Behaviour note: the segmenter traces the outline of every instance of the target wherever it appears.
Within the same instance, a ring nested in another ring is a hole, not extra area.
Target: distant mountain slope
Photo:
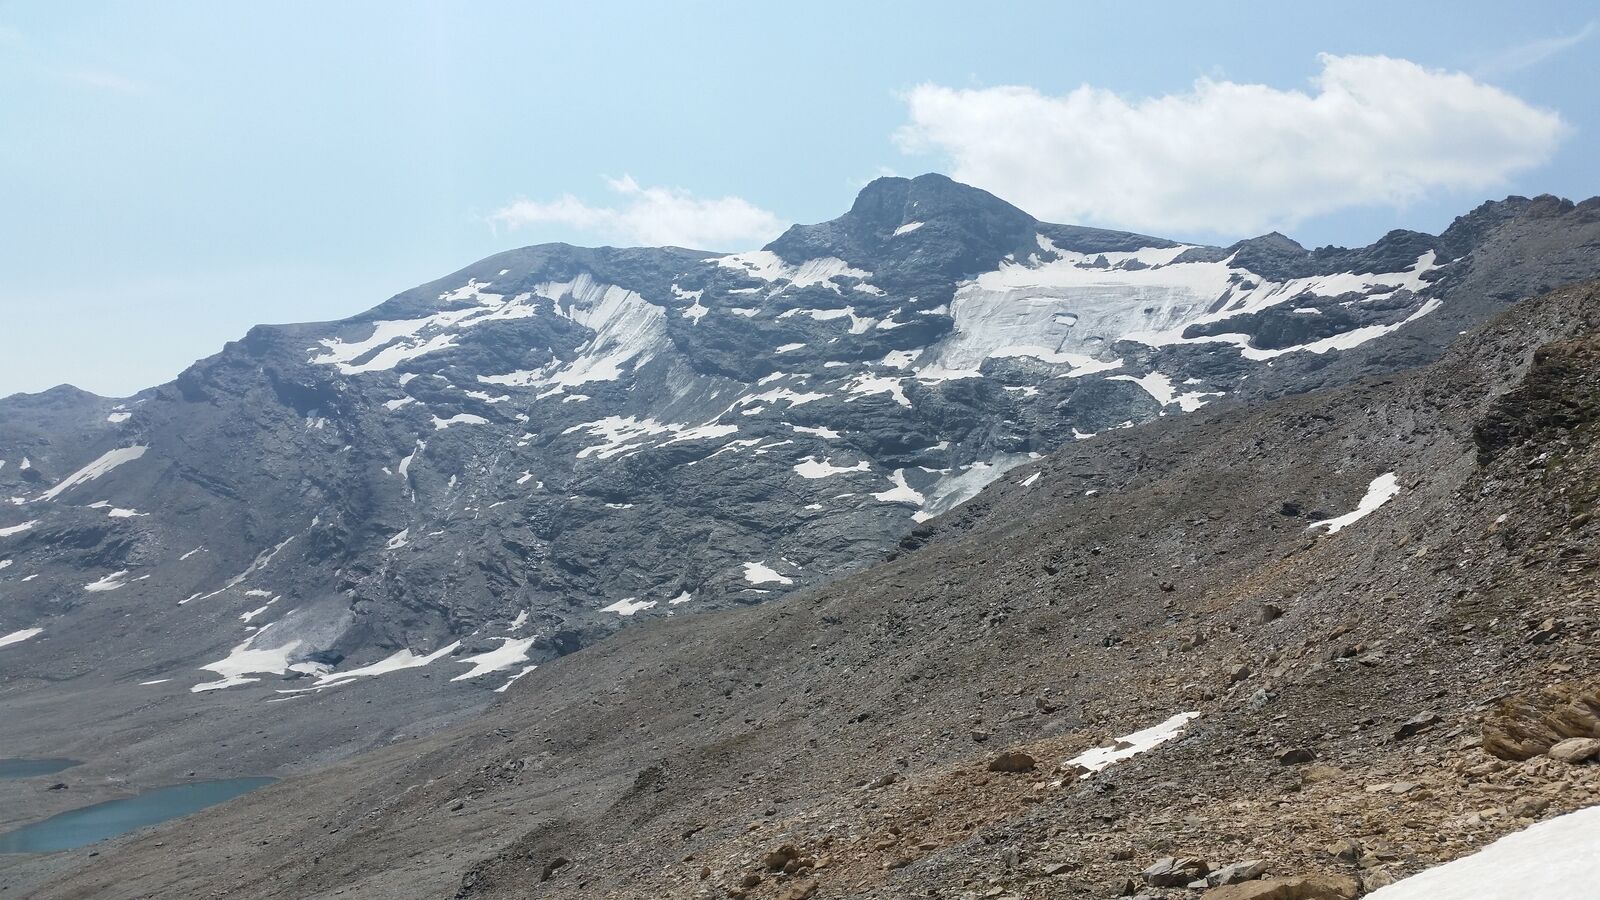
[[[298,778],[130,842],[38,896],[317,896],[877,898],[1195,896],[1183,886],[1223,863],[1338,886],[1319,896],[1349,896],[1462,853],[1536,820],[1600,802],[1600,766],[1494,756],[1496,717],[1593,694],[1600,670],[1592,649],[1600,624],[1594,511],[1600,456],[1600,290],[1595,282],[1529,301],[1473,333],[1428,368],[1250,406],[1216,407],[1069,445],[999,481],[973,502],[925,527],[900,558],[776,604],[639,628],[535,670],[477,721]]]
[[[1434,359],[1457,333],[1531,290],[1600,274],[1600,203],[1514,198],[1479,208],[1438,237],[1396,231],[1368,248],[1306,250],[1277,234],[1220,248],[1041,222],[987,193],[933,175],[873,181],[841,218],[793,228],[763,250],[728,255],[675,248],[587,249],[551,244],[501,253],[342,322],[256,328],[172,382],[120,401],[64,389],[0,401],[0,640],[28,631],[0,648],[0,710],[20,751],[94,755],[106,774],[273,770],[288,762],[327,758],[457,719],[534,666],[589,644],[624,624],[759,602],[865,567],[1014,467],[1091,436],[1214,405],[1304,390]],[[225,751],[190,736],[247,729],[259,738]],[[62,797],[0,819],[60,809]]]

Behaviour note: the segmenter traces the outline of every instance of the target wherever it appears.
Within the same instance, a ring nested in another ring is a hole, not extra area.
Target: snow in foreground
[[[1600,857],[1600,805],[1541,822],[1501,839],[1474,854],[1428,870],[1368,895],[1368,900],[1525,900],[1592,900],[1599,894],[1593,866]]]
[[[1368,489],[1355,510],[1335,518],[1312,523],[1307,529],[1325,528],[1330,535],[1374,512],[1394,497],[1399,491],[1396,473],[1390,472],[1379,476],[1370,483]]]
[[[1080,766],[1088,770],[1082,778],[1101,770],[1114,763],[1146,751],[1177,736],[1191,719],[1198,717],[1199,712],[1187,712],[1175,715],[1161,723],[1117,739],[1113,746],[1093,748],[1068,761],[1067,766]]]

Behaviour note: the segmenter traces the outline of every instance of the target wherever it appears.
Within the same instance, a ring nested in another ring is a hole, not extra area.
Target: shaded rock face
[[[1534,355],[1533,365],[1524,386],[1500,399],[1475,429],[1474,435],[1482,458],[1487,461],[1507,447],[1520,442],[1536,440],[1542,435],[1578,428],[1600,419],[1600,355],[1591,344],[1580,341],[1561,341],[1539,348]]]
[[[1598,228],[1593,205],[1515,199],[1480,209],[1439,237],[1396,231],[1369,248],[1308,250],[1277,234],[1218,249],[1127,233],[1044,223],[988,193],[932,175],[874,181],[838,220],[792,228],[763,250],[728,255],[676,248],[590,249],[551,244],[500,253],[341,322],[257,328],[167,384],[121,401],[64,389],[0,402],[0,586],[0,634],[41,627],[41,635],[7,648],[7,669],[51,692],[80,677],[94,681],[94,703],[130,706],[117,692],[146,681],[267,702],[386,679],[479,702],[529,667],[590,644],[624,624],[767,600],[868,565],[992,482],[1054,448],[1113,429],[1264,392],[1288,392],[1436,355],[1456,331],[1516,297],[1516,280],[1600,274],[1585,246]]]

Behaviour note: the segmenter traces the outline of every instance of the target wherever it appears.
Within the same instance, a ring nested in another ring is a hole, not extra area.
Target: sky
[[[0,396],[67,383],[116,397],[164,382],[256,324],[339,319],[503,249],[547,241],[623,245],[668,243],[728,251],[759,247],[790,223],[833,219],[873,177],[940,171],[990,190],[1041,218],[1222,245],[1276,228],[1310,246],[1367,244],[1394,227],[1436,232],[1483,200],[1551,192],[1577,200],[1600,193],[1600,8],[1576,2],[1146,4],[1039,2],[606,2],[536,3],[279,2],[260,4],[0,2]]]

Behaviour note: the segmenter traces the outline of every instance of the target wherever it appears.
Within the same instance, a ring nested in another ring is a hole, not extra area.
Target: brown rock
[[[766,853],[763,859],[764,865],[771,870],[782,870],[787,863],[798,858],[799,854],[794,846],[786,844]]]
[[[1483,727],[1483,750],[1500,759],[1519,761],[1538,756],[1566,738],[1579,737],[1600,737],[1600,680],[1556,684],[1533,696],[1517,696],[1501,701],[1485,720]]]
[[[1036,765],[1036,759],[1025,752],[1014,750],[1009,750],[999,754],[990,761],[987,766],[988,771],[1006,773],[1022,773],[1034,771]]]
[[[1349,876],[1336,875],[1332,876],[1301,876],[1253,881],[1214,888],[1204,895],[1204,900],[1354,900],[1361,892],[1360,882]]]
[[[1328,853],[1341,861],[1354,864],[1364,852],[1364,848],[1359,842],[1349,839],[1343,839],[1327,847]]]
[[[1240,883],[1259,878],[1266,872],[1266,862],[1259,860],[1249,860],[1224,866],[1208,874],[1205,880],[1206,885],[1212,887]]]
[[[1158,860],[1141,873],[1148,884],[1158,887],[1182,887],[1208,874],[1209,866],[1201,859],[1186,857],[1166,857]]]
[[[1267,624],[1283,616],[1283,609],[1275,603],[1265,602],[1254,607],[1251,616],[1254,622],[1258,624]]]
[[[1441,718],[1436,712],[1421,712],[1404,723],[1395,731],[1394,738],[1398,740],[1406,739],[1429,729],[1440,722]]]
[[[1517,800],[1510,805],[1509,812],[1514,816],[1521,818],[1536,818],[1542,814],[1549,805],[1550,801],[1544,798],[1530,797]]]
[[[1594,760],[1596,756],[1600,756],[1600,738],[1594,738],[1574,737],[1563,740],[1552,746],[1547,753],[1550,758],[1570,764],[1576,764]]]
[[[817,889],[817,880],[808,878],[797,881],[787,886],[776,895],[777,900],[804,900],[813,896]]]
[[[1338,767],[1326,765],[1314,765],[1308,767],[1300,773],[1302,780],[1308,783],[1315,783],[1335,781],[1342,779],[1345,775],[1344,771]]]
[[[1360,879],[1363,892],[1371,892],[1395,883],[1400,879],[1386,866],[1380,866],[1361,873]]]
[[[1281,765],[1298,765],[1313,762],[1316,758],[1315,752],[1308,748],[1290,748],[1276,752],[1275,757]]]

